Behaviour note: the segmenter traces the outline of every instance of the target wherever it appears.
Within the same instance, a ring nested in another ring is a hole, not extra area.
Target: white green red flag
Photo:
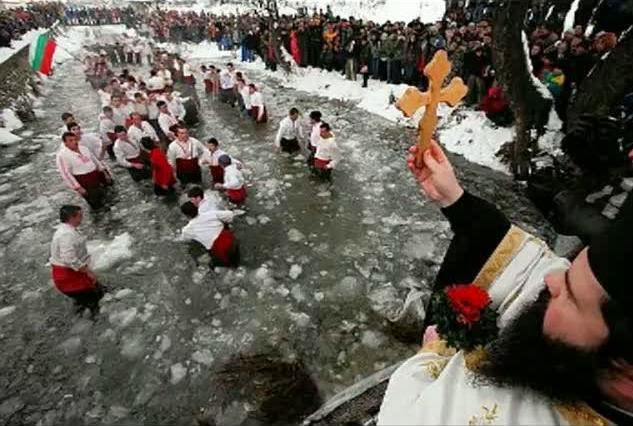
[[[44,33],[39,35],[37,39],[31,43],[30,47],[29,56],[30,64],[33,69],[46,75],[51,75],[53,57],[56,49],[56,43],[54,39],[49,37],[48,33]]]

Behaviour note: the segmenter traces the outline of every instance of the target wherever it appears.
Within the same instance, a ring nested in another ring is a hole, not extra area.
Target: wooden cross
[[[410,87],[396,103],[396,107],[401,110],[406,117],[411,117],[421,106],[427,106],[419,125],[417,165],[421,167],[423,163],[422,156],[425,150],[429,148],[431,140],[438,122],[437,113],[438,104],[442,102],[454,107],[467,93],[468,89],[460,77],[453,78],[447,87],[442,87],[443,82],[450,72],[452,67],[445,50],[438,50],[432,60],[424,69],[424,74],[429,78],[429,91],[421,92],[416,88]]]

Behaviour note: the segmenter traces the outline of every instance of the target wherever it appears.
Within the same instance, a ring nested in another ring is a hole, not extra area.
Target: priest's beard
[[[488,358],[479,371],[480,376],[487,383],[504,386],[529,388],[561,402],[569,402],[589,399],[595,396],[597,391],[596,379],[606,365],[606,360],[600,348],[592,350],[585,350],[557,341],[549,339],[542,331],[544,316],[550,297],[546,288],[540,295],[537,301],[525,311],[501,333],[499,337],[488,346]]]

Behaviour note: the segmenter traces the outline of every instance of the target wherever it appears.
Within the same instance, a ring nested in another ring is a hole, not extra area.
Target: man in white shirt
[[[134,98],[133,106],[134,112],[140,114],[143,120],[148,120],[149,118],[148,100],[144,97],[143,93],[137,91],[133,96]]]
[[[275,142],[276,148],[281,148],[282,151],[292,154],[300,150],[299,142],[299,138],[303,139],[303,132],[300,124],[298,120],[299,116],[299,112],[297,108],[291,108],[287,117],[284,118],[280,123]]]
[[[159,139],[156,132],[150,123],[146,121],[143,121],[142,116],[138,113],[131,113],[131,124],[128,130],[128,135],[129,139],[135,143],[140,147],[141,145],[141,139],[144,137],[148,137],[157,144],[159,141]]]
[[[105,187],[112,184],[112,179],[110,174],[106,167],[85,147],[80,145],[78,137],[73,132],[66,132],[62,137],[63,143],[58,152],[56,158],[56,162],[58,170],[62,179],[69,188],[84,197],[91,207],[97,208],[103,205],[103,201],[105,194]]]
[[[60,208],[60,218],[61,224],[54,233],[51,244],[51,254],[50,261],[52,278],[56,288],[62,293],[74,300],[79,312],[87,308],[94,316],[98,311],[98,302],[103,296],[103,290],[99,285],[96,277],[90,268],[90,256],[87,249],[85,237],[76,229],[80,226],[82,219],[82,211],[79,206],[71,205],[65,205]]]
[[[233,66],[230,63],[226,66],[230,69],[223,70],[220,74],[220,101],[226,103],[234,107],[235,101],[235,93],[234,89],[235,83],[234,77],[230,70]]]
[[[251,113],[253,120],[257,123],[266,123],[268,119],[267,114],[267,110],[265,106],[262,93],[261,93],[252,82],[249,86],[251,109]]]
[[[140,145],[130,139],[124,126],[117,126],[115,129],[117,136],[117,138],[114,144],[114,151],[117,163],[128,170],[131,176],[134,181],[138,181],[150,177],[150,171],[145,165],[141,157]]]
[[[320,138],[317,144],[314,159],[314,166],[315,170],[320,177],[332,183],[332,171],[336,166],[340,159],[340,151],[330,127],[328,123],[322,122],[320,126]]]
[[[115,128],[116,126],[112,119],[113,115],[112,108],[108,106],[103,106],[102,113],[99,117],[99,133],[101,137],[103,145],[109,156],[112,160],[114,158],[113,145],[116,138]]]
[[[308,158],[307,162],[309,167],[314,167],[314,156],[316,151],[316,147],[320,138],[321,129],[320,128],[322,117],[321,111],[312,111],[309,116],[311,121],[312,127],[309,140],[307,145],[308,153]]]
[[[173,116],[169,110],[166,102],[161,100],[157,102],[157,106],[159,111],[158,118],[158,123],[161,130],[165,136],[169,141],[173,141],[175,139],[175,135],[171,128],[178,125],[179,121]]]
[[[115,124],[116,125],[126,126],[126,121],[128,114],[127,108],[123,105],[122,101],[121,96],[117,95],[113,95],[111,99],[111,103],[110,105],[112,109],[113,113],[113,117],[112,118]]]
[[[188,201],[181,206],[181,210],[190,220],[188,224],[182,229],[182,238],[185,240],[192,240],[201,244],[210,253],[214,266],[227,266],[234,267],[238,266],[240,258],[239,245],[235,236],[228,225],[234,219],[234,213],[227,210],[208,209],[201,211],[190,201]]]
[[[186,111],[180,99],[173,95],[172,89],[170,86],[166,86],[163,98],[167,105],[168,109],[171,113],[173,117],[180,121],[184,120],[185,115]]]
[[[183,187],[191,183],[198,184],[202,182],[201,170],[199,163],[200,159],[204,154],[205,149],[201,142],[196,139],[189,136],[188,131],[185,127],[180,126],[175,128],[176,132],[176,138],[169,146],[167,152],[168,161],[175,172],[177,178]]]
[[[79,145],[86,147],[98,160],[102,161],[105,155],[105,150],[102,138],[98,135],[94,133],[84,133],[79,125],[80,124],[74,123],[69,123],[68,130],[76,135],[79,140]]]
[[[162,76],[159,76],[157,70],[150,70],[150,77],[147,81],[147,88],[150,93],[158,93],[163,91],[165,87],[165,82]]]
[[[224,190],[229,201],[237,205],[243,204],[247,195],[245,187],[245,180],[243,175],[237,166],[228,155],[223,155],[218,158],[218,162],[224,169],[223,183],[218,183],[214,184],[214,188]]]
[[[173,81],[171,73],[169,69],[166,69],[164,65],[160,65],[158,72],[157,70],[157,75],[163,79],[164,85],[165,86],[171,86],[173,85]]]

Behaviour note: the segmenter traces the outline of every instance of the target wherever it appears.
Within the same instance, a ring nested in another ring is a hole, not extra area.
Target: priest
[[[633,259],[633,199],[629,197],[616,220],[606,234],[596,239],[571,262],[556,256],[544,242],[513,225],[492,205],[465,191],[457,181],[452,166],[438,145],[433,142],[423,156],[423,167],[416,166],[417,146],[411,149],[408,165],[425,194],[441,207],[455,235],[437,278],[435,293],[442,293],[447,286],[471,283],[487,291],[491,300],[490,307],[496,311],[498,332],[480,351],[471,352],[448,347],[443,335],[428,328],[420,351],[401,365],[391,377],[378,417],[379,425],[468,424],[500,425],[505,424],[633,424],[633,321],[631,276],[626,265]],[[431,312],[430,325],[439,319],[439,314]]]

